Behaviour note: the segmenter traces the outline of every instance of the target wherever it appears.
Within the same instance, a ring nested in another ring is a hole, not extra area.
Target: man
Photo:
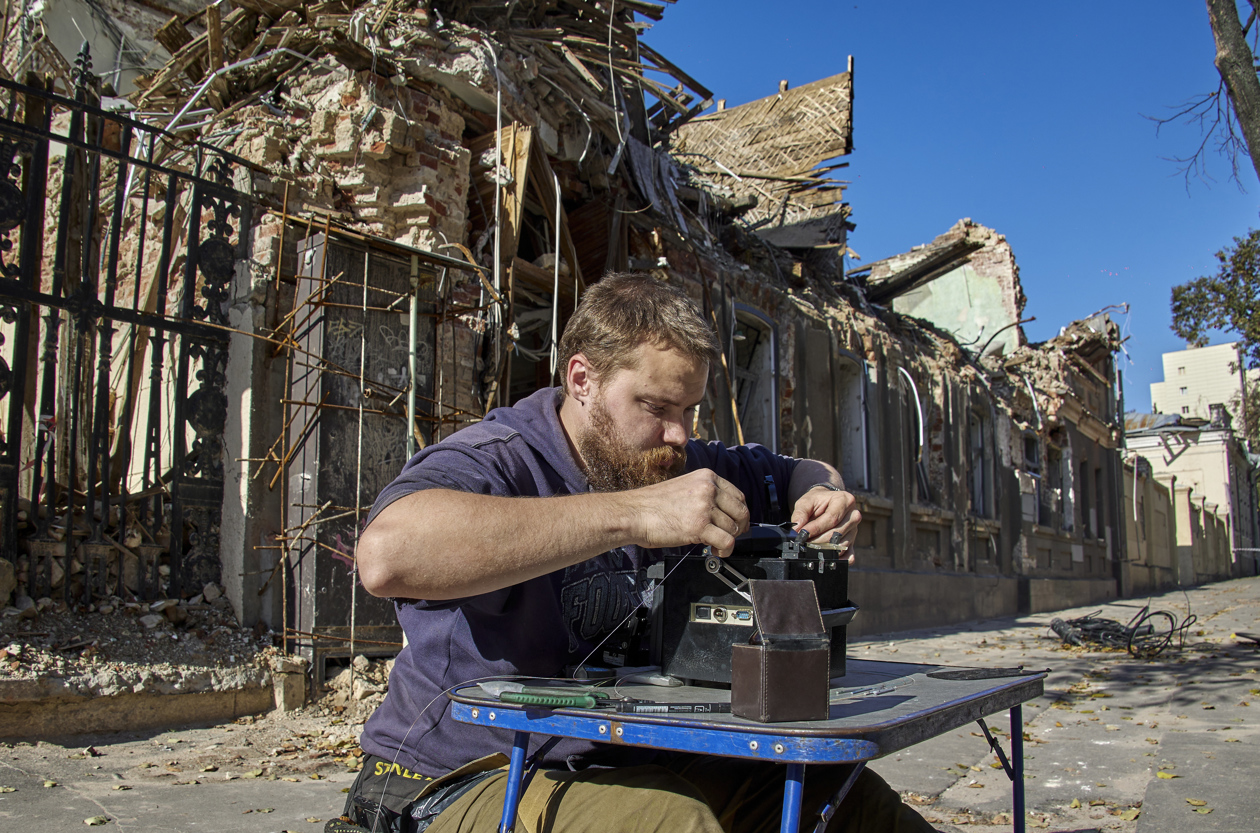
[[[711,548],[725,558],[751,520],[773,522],[760,486],[767,475],[788,492],[792,520],[815,539],[837,533],[852,542],[861,518],[835,469],[826,463],[782,457],[756,445],[731,449],[688,439],[719,347],[714,334],[685,294],[645,274],[609,275],[586,292],[560,342],[563,388],[543,390],[418,453],[378,498],[357,549],[359,576],[370,593],[394,599],[407,644],[394,665],[388,697],[367,724],[360,743],[369,757],[347,803],[348,818],[369,830],[444,833],[497,830],[505,789],[504,756],[512,734],[458,723],[448,717],[445,692],[469,681],[508,675],[551,677],[584,660],[632,612],[650,588],[644,572],[668,548]],[[592,830],[747,831],[779,829],[783,768],[770,764],[565,740],[544,753],[541,770],[520,802],[520,820],[525,830]],[[932,830],[874,774],[865,772],[829,827],[833,830]],[[805,822],[844,781],[848,767],[811,767],[806,781]],[[343,818],[328,829],[356,830]]]

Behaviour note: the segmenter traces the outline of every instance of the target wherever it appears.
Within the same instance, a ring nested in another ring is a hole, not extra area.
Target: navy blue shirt
[[[391,672],[387,697],[366,724],[360,743],[365,751],[434,777],[512,745],[512,732],[458,723],[449,716],[445,692],[469,681],[495,676],[560,676],[566,666],[580,662],[640,604],[646,604],[653,589],[645,568],[664,556],[664,551],[625,546],[544,576],[492,592],[456,600],[395,600],[396,613],[407,640]],[[559,419],[562,390],[549,387],[510,407],[494,409],[485,419],[416,454],[376,500],[367,523],[395,500],[422,489],[439,488],[487,495],[541,497],[588,493],[587,478],[574,460]],[[744,491],[753,521],[769,521],[762,484],[770,474],[784,497],[797,461],[753,445],[733,448],[691,440],[687,447],[687,470],[711,469]],[[645,762],[650,751],[566,739],[555,747],[543,763],[619,765]]]

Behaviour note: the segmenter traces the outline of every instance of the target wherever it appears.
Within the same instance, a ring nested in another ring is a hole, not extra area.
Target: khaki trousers
[[[539,771],[521,800],[517,830],[527,833],[647,833],[651,831],[678,833],[771,833],[780,829],[786,766],[757,761],[684,754],[673,756],[668,764],[580,771]],[[874,772],[865,769],[828,824],[828,833],[933,833],[934,829]],[[444,812],[428,827],[428,833],[491,833],[499,828],[507,779],[506,772],[479,783]],[[812,832],[824,803],[842,786],[852,769],[844,765],[806,766],[801,830]]]

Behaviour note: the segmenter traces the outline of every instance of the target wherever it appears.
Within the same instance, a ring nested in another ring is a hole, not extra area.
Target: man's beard
[[[686,463],[686,450],[665,446],[644,451],[632,448],[624,442],[601,398],[593,401],[590,423],[576,438],[576,445],[585,465],[588,482],[594,491],[613,492],[634,489],[659,483],[682,474]]]

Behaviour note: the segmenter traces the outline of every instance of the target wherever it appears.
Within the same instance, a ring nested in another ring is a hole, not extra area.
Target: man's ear
[[[585,406],[593,399],[597,386],[597,381],[588,359],[580,352],[573,355],[569,360],[566,370],[565,382],[567,394],[581,405]]]

